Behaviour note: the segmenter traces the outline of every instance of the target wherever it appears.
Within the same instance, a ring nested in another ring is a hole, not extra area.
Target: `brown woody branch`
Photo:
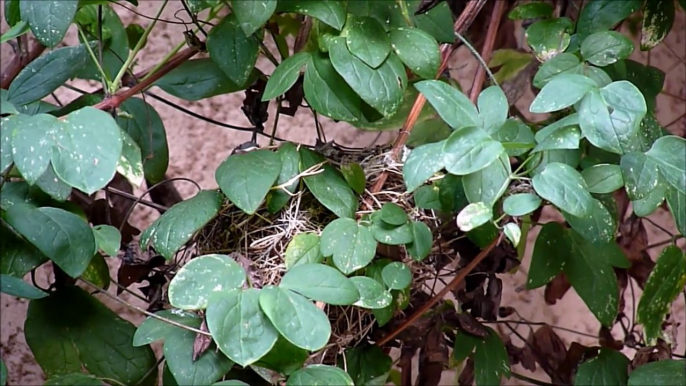
[[[421,94],[419,94],[405,122],[402,127],[391,151],[391,159],[396,162],[404,147],[426,101],[425,97]],[[467,30],[483,7],[486,3],[486,0],[471,0],[454,24],[454,31],[458,33],[462,34]],[[440,77],[447,67],[449,59],[456,46],[453,42],[453,44],[444,44],[441,49],[442,60],[436,78]],[[371,189],[371,193],[377,193],[382,190],[389,173],[384,171]]]
[[[489,63],[494,46],[500,23],[507,1],[496,1],[492,13],[484,45],[482,49],[481,56],[484,63]],[[478,96],[482,89],[486,74],[486,70],[483,66],[479,66],[477,70],[470,94],[470,99],[472,103],[476,103]]]
[[[200,51],[198,47],[190,47],[176,55],[171,59],[161,68],[156,72],[147,78],[131,87],[125,91],[111,96],[99,103],[93,106],[94,107],[101,110],[110,110],[118,107],[126,100],[143,91],[152,85],[156,81],[195,55]],[[147,74],[143,73],[138,76],[144,76]]]
[[[486,258],[494,247],[498,244],[501,239],[500,236],[484,249],[450,282],[438,293],[416,311],[399,326],[393,331],[377,342],[377,346],[382,346],[395,338],[403,331],[415,322],[427,311],[436,304],[445,296],[457,287],[457,285],[465,279],[465,277],[473,271],[480,262]]]

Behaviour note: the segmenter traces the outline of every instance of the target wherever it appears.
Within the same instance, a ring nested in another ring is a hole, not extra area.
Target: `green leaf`
[[[465,127],[460,129],[455,130],[446,141],[443,147],[443,161],[448,172],[457,175],[465,175],[473,173],[486,167],[496,160],[505,151],[501,143],[492,139],[486,132],[479,128],[473,127]]]
[[[647,281],[637,309],[637,322],[643,324],[647,343],[649,345],[654,345],[661,336],[662,326],[665,316],[669,311],[672,303],[684,288],[686,281],[686,255],[677,245],[669,245],[662,251]]]
[[[320,364],[314,364],[316,365],[311,365],[292,374],[288,379],[286,386],[314,385],[331,386],[354,386],[354,382],[346,372],[339,368]]]
[[[581,54],[584,59],[594,65],[602,67],[606,66],[628,57],[633,51],[633,43],[621,33],[613,31],[600,31],[589,36],[581,43]]]
[[[418,28],[406,27],[392,29],[390,32],[390,42],[393,49],[396,54],[404,64],[416,74],[423,78],[432,79],[436,76],[441,62],[440,50],[436,41],[430,34]]]
[[[389,225],[398,226],[405,224],[409,220],[407,213],[401,207],[396,204],[388,202],[383,205],[380,211],[381,215],[381,220]]]
[[[652,159],[657,163],[661,175],[666,179],[669,184],[683,194],[686,194],[686,139],[678,137],[674,135],[669,135],[660,138],[656,141],[646,155]]]
[[[592,91],[582,100],[579,110],[579,122],[583,135],[596,147],[618,154],[623,154],[632,150],[632,144],[638,131],[641,120],[647,111],[645,101],[637,88],[627,81],[613,82],[604,88],[600,92]],[[607,109],[612,108],[612,113]]]
[[[530,106],[530,112],[535,113],[547,113],[561,110],[573,105],[584,97],[590,91],[597,87],[593,80],[583,75],[562,73],[556,76],[549,81],[542,89]]]
[[[80,278],[88,281],[100,288],[107,290],[111,282],[109,267],[103,256],[99,252],[91,259],[90,263]]]
[[[54,135],[54,146],[51,161],[55,172],[59,178],[68,184],[86,193],[91,194],[104,187],[114,176],[122,152],[122,139],[120,130],[118,126],[108,113],[91,107],[85,107],[70,114],[62,120]]]
[[[676,11],[674,1],[665,0],[663,1],[650,1],[646,3],[643,13],[643,19],[641,33],[641,50],[644,51],[650,50],[662,42],[672,29]]]
[[[492,207],[480,202],[472,203],[461,210],[457,217],[457,224],[460,230],[467,232],[484,224],[492,219],[493,215]]]
[[[246,36],[234,13],[224,17],[221,22],[211,29],[207,38],[207,49],[211,58],[233,83],[238,84],[245,84],[250,77],[256,62],[258,56],[259,50],[258,38],[254,36]]]
[[[534,153],[546,150],[565,149],[578,149],[581,138],[581,133],[579,128],[575,126],[568,126],[557,130],[544,138],[531,152]]]
[[[144,347],[132,347],[131,342],[136,328],[79,287],[66,287],[55,292],[46,298],[30,301],[25,326],[26,340],[33,353],[36,360],[48,377],[82,371],[82,365],[89,373],[101,378],[106,378],[120,384],[135,384],[143,381],[150,369],[155,367],[156,359],[152,349],[148,346]],[[157,373],[154,369],[149,377],[156,379]]]
[[[546,61],[565,51],[569,45],[571,40],[570,31],[573,31],[573,22],[568,18],[563,17],[559,18],[555,18],[539,20],[531,25],[526,29],[525,35],[528,43],[539,60]]]
[[[353,283],[336,269],[324,264],[304,264],[292,268],[284,275],[279,285],[280,288],[291,290],[300,294],[312,300],[322,302],[333,305],[350,305],[359,300],[359,293]]]
[[[395,55],[391,55],[376,69],[370,67],[350,53],[343,38],[333,38],[329,52],[332,65],[338,73],[355,92],[368,104],[384,116],[390,116],[396,112],[401,104],[407,84],[407,77],[403,65]]]
[[[296,147],[293,143],[287,142],[282,144],[276,152],[279,156],[281,160],[281,169],[275,185],[279,186],[291,181],[293,182],[284,188],[290,193],[294,193],[298,187],[300,179],[295,177],[299,174],[300,162],[300,155]],[[270,190],[266,198],[266,202],[268,211],[273,214],[278,212],[287,204],[291,197],[287,192],[281,189]]]
[[[538,88],[542,88],[552,79],[559,74],[580,74],[582,69],[581,63],[577,56],[569,53],[561,53],[543,63],[537,72],[533,80],[533,85]]]
[[[304,297],[289,290],[271,286],[267,286],[261,290],[259,302],[262,309],[277,330],[290,342],[296,346],[311,351],[316,351],[322,348],[329,340],[331,328],[328,318],[325,313]]]
[[[367,227],[358,224],[352,219],[343,218],[335,220],[327,225],[323,230],[320,241],[320,247],[322,255],[326,257],[333,256],[333,262],[345,275],[349,274],[368,265],[375,256],[376,248],[376,242],[372,233]]]
[[[94,376],[78,372],[79,373],[73,373],[52,377],[45,382],[43,386],[57,386],[61,385],[66,386],[76,385],[83,386],[100,386],[104,383],[100,380]]]
[[[509,196],[503,201],[503,211],[508,215],[516,217],[524,216],[531,213],[539,208],[542,202],[542,200],[536,195],[532,193],[522,193]]]
[[[572,231],[569,235],[573,255],[567,258],[563,271],[577,293],[595,316],[605,326],[611,326],[618,312],[619,296],[618,284],[611,263],[614,255],[610,253],[609,257],[599,256],[599,246],[589,244],[586,239]],[[619,250],[620,258],[627,260]],[[607,244],[616,246],[612,251],[618,251],[616,244]]]
[[[221,351],[230,359],[240,365],[245,367],[257,361],[269,352],[277,341],[278,333],[271,324],[261,310],[259,304],[260,290],[250,288],[245,290],[238,290],[216,293],[210,300],[206,313],[207,325],[212,337]]]
[[[549,3],[539,2],[534,2],[523,4],[518,6],[514,9],[508,14],[508,18],[512,20],[532,19],[543,18],[547,18],[552,16],[553,12],[553,8]]]
[[[496,202],[505,192],[510,182],[511,168],[508,156],[502,153],[499,158],[484,168],[476,172],[467,175],[462,178],[463,186],[465,194],[470,203],[482,202],[488,206],[493,206]]]
[[[194,342],[197,334],[191,331],[174,328],[165,338],[163,350],[168,368],[178,385],[201,386],[209,385],[219,380],[233,367],[234,363],[229,359],[213,345],[208,348],[197,360],[193,361]],[[196,328],[200,327],[200,319],[196,319],[190,326]]]
[[[399,245],[411,243],[413,241],[412,226],[408,223],[398,226],[389,224],[383,221],[381,212],[378,211],[371,214],[372,224],[370,228],[371,231],[375,240],[386,245]]]
[[[280,335],[272,350],[255,363],[255,366],[267,368],[278,372],[285,375],[289,375],[294,372],[300,369],[309,356],[309,353],[305,350],[295,346]]]
[[[446,213],[457,212],[469,204],[464,191],[462,181],[462,177],[456,176],[448,173],[439,183],[439,200],[441,204],[441,210]]]
[[[440,210],[443,209],[440,200],[439,193],[440,191],[438,185],[428,185],[426,186],[422,186],[417,189],[413,195],[413,199],[417,208],[424,209]]]
[[[347,372],[353,380],[354,384],[359,385],[381,386],[386,384],[387,379],[392,366],[392,361],[391,357],[385,354],[382,349],[375,345],[366,345],[347,349],[344,351],[345,359],[339,357],[338,366],[347,370]]]
[[[474,357],[474,379],[477,386],[485,386],[499,384],[502,376],[510,377],[510,367],[509,358],[505,347],[502,341],[496,332],[488,326],[489,334],[485,339],[476,345]]]
[[[286,269],[289,270],[294,267],[304,264],[314,264],[321,263],[324,258],[320,251],[320,237],[314,233],[300,233],[293,238],[288,245],[285,255],[285,261]]]
[[[403,167],[403,176],[406,186],[407,192],[412,192],[425,183],[427,180],[444,167],[443,156],[442,152],[445,142],[444,141],[434,143],[426,144],[413,149],[410,153]]]
[[[218,95],[232,93],[246,88],[257,75],[257,71],[252,72],[250,77],[245,83],[237,84],[231,80],[215,62],[209,58],[187,60],[153,84],[157,86],[166,92],[180,99],[190,101],[195,101]]]
[[[313,54],[310,61],[307,64],[303,85],[305,97],[309,105],[316,111],[326,116],[335,120],[341,120],[349,122],[358,122],[364,119],[361,109],[362,104],[362,100],[336,71],[328,57],[322,54]]]
[[[413,239],[412,243],[406,245],[407,253],[416,261],[422,261],[430,254],[433,242],[433,236],[429,227],[424,223],[417,221],[411,221]]]
[[[347,31],[346,42],[349,52],[372,68],[378,68],[386,59],[391,51],[391,43],[387,34],[383,26],[375,19],[371,17],[353,17],[347,22],[345,30]]]
[[[13,26],[20,22],[21,20],[19,5],[19,0],[6,0],[4,6],[4,16],[6,21],[9,26]]]
[[[132,341],[134,346],[144,346],[157,341],[162,340],[171,335],[180,328],[156,318],[148,317],[137,328]],[[171,310],[164,310],[156,312],[155,315],[190,327],[196,327],[200,325],[200,317],[194,313],[182,311],[177,309]]]
[[[667,189],[666,199],[676,225],[676,227],[682,235],[686,235],[686,194],[680,192],[673,188]]]
[[[338,30],[342,29],[346,21],[346,12],[344,4],[337,0],[282,0],[278,2],[277,12],[298,13],[312,17],[321,21]]]
[[[117,166],[117,172],[127,179],[134,187],[140,187],[144,180],[144,171],[141,150],[137,143],[129,136],[127,132],[122,130],[121,132],[122,138],[122,151],[119,162]]]
[[[608,30],[637,10],[642,7],[644,2],[641,0],[628,0],[624,1],[606,0],[595,0],[597,1],[588,2],[581,11],[577,25],[578,36],[581,41],[594,32],[602,30]]]
[[[269,150],[257,150],[245,153],[231,155],[216,169],[216,180],[223,193],[239,208],[248,214],[254,214],[264,200],[267,194],[279,176],[281,168],[281,159],[279,155]]]
[[[0,231],[2,235],[0,238],[0,273],[21,278],[27,273],[47,261],[47,257],[34,246],[22,238],[12,229],[8,227],[6,223],[2,222],[0,226]],[[3,188],[3,199],[7,193],[6,184]]]
[[[532,63],[532,54],[512,49],[501,49],[493,51],[492,57],[488,65],[491,68],[499,67],[501,68],[493,75],[497,82],[501,84],[509,80],[513,80],[519,74]]]
[[[482,91],[478,97],[477,103],[480,115],[483,122],[483,127],[486,132],[490,134],[497,133],[507,120],[507,118],[509,107],[507,99],[502,89],[498,86],[491,86]]]
[[[501,143],[509,156],[520,156],[525,154],[531,149],[535,147],[535,138],[531,128],[518,119],[514,118],[511,118],[506,120],[497,132],[491,133],[491,137]]]
[[[160,116],[154,108],[143,100],[139,98],[130,98],[122,103],[120,109],[130,117],[126,117],[120,114],[116,119],[118,124],[131,138],[139,147],[142,158],[144,174],[147,182],[154,184],[160,182],[164,179],[169,163],[169,152],[166,133],[164,125]]]
[[[588,65],[584,65],[584,75],[588,76],[589,78],[593,79],[597,86],[602,88],[610,84],[612,80],[607,73],[602,69]]]
[[[414,84],[415,88],[425,97],[438,113],[445,122],[454,129],[458,129],[468,127],[482,127],[483,123],[477,109],[465,95],[455,88],[444,82],[436,80],[426,80]]]
[[[226,381],[218,382],[213,384],[213,386],[250,386],[250,385],[239,380],[228,380]]]
[[[363,168],[357,163],[352,163],[350,164],[346,164],[341,166],[341,172],[346,181],[351,188],[358,194],[363,194],[366,186],[366,179]]]
[[[543,225],[539,234],[536,239],[532,254],[532,258],[526,284],[526,288],[530,290],[544,286],[559,274],[563,269],[568,259],[572,258],[571,246],[564,228],[558,223],[554,222],[550,222]]]
[[[518,246],[521,238],[521,230],[519,226],[515,223],[507,223],[504,227],[503,231],[506,236],[511,242],[515,248]]]
[[[265,22],[269,20],[276,8],[277,4],[277,0],[256,0],[252,1],[233,1],[232,3],[234,12],[241,28],[247,37],[251,35],[264,25]]]
[[[590,214],[592,209],[592,198],[587,189],[585,181],[577,171],[568,165],[557,162],[547,164],[544,170],[533,177],[533,186],[539,196],[549,201],[561,209],[575,216],[580,217]]]
[[[668,186],[665,184],[658,183],[658,186],[652,191],[644,198],[636,201],[632,201],[632,208],[635,215],[639,217],[645,217],[655,212],[657,209],[663,202],[667,193]]]
[[[321,204],[339,217],[346,218],[353,218],[359,204],[357,198],[342,176],[330,165],[326,164],[323,166],[324,172],[302,178],[310,191]],[[299,150],[301,158],[301,172],[319,163],[326,162],[323,156],[303,147]]]
[[[4,89],[0,89],[0,115],[16,115],[20,113],[15,106],[10,102],[8,100],[8,91]],[[2,119],[4,123],[8,119]],[[5,140],[3,138],[3,145],[5,144]]]
[[[127,31],[118,15],[116,11],[109,6],[110,1],[105,1],[102,11],[101,21],[103,32],[104,48],[102,56],[102,67],[105,73],[110,79],[114,79],[116,75],[120,70],[129,53],[129,37]],[[99,35],[98,18],[98,8],[96,4],[88,4],[90,5],[81,6],[75,17],[75,22],[81,24],[88,39],[93,46],[97,47],[97,36]],[[101,73],[93,60],[89,57],[84,68],[78,75],[79,78],[101,81]],[[92,16],[92,21],[86,22],[80,21],[79,18],[84,13],[90,13]],[[98,52],[95,48],[93,52]]]
[[[51,51],[33,61],[24,68],[10,84],[7,96],[8,100],[17,108],[40,100],[51,93],[70,79],[74,78],[84,66],[89,57],[85,45],[60,48]],[[47,4],[51,3],[38,0],[22,1],[22,4]]]
[[[216,216],[222,204],[222,197],[217,191],[200,191],[196,196],[174,205],[154,222],[151,226],[142,233],[139,244],[144,248],[151,242],[156,251],[169,260],[187,241],[191,239],[194,233],[201,229]]]
[[[408,0],[407,2],[410,13],[410,18],[416,27],[431,34],[438,42],[445,43],[450,43],[454,42],[455,38],[453,30],[453,18],[451,12],[447,3],[440,3],[426,13],[418,15],[415,12],[421,3],[421,0]]]
[[[16,297],[30,299],[39,299],[47,296],[49,294],[29,284],[20,278],[3,274],[0,274],[0,292]]]
[[[622,156],[620,165],[622,176],[628,196],[632,200],[638,200],[644,198],[657,187],[659,175],[658,170],[658,164],[643,153],[635,152],[630,152]]]
[[[19,37],[23,35],[29,31],[29,26],[27,22],[22,20],[15,25],[0,36],[0,44],[7,42],[11,40]]]
[[[459,329],[456,334],[453,353],[453,357],[458,361],[463,361],[469,357],[472,353],[477,345],[481,344],[481,340],[477,337],[466,333]]]
[[[31,117],[21,115],[15,119],[7,119],[8,125],[2,128],[10,132],[6,134],[11,135],[11,156],[18,170],[27,183],[33,185],[48,168],[53,150],[55,136],[60,124],[56,118],[47,114],[41,114]]]
[[[628,382],[628,386],[638,386],[645,385],[662,386],[679,385],[686,377],[686,361],[680,360],[669,359],[656,362],[647,363],[634,369],[629,377]]]
[[[177,308],[184,310],[199,310],[207,308],[213,294],[239,289],[245,284],[246,279],[245,272],[241,266],[228,255],[208,254],[193,259],[179,269],[169,285],[168,294],[170,304]]]
[[[277,97],[283,94],[291,88],[299,78],[301,67],[311,59],[311,54],[308,52],[300,52],[289,57],[280,63],[271,75],[266,86],[261,100],[266,101]],[[252,2],[244,2],[248,4]]]
[[[589,242],[595,244],[601,244],[614,241],[617,225],[614,217],[610,212],[599,200],[593,199],[591,206],[591,211],[585,216],[579,217],[563,212],[564,218],[576,232],[583,236]]]
[[[97,247],[108,255],[114,257],[116,256],[120,248],[121,240],[121,235],[118,229],[109,225],[98,225],[93,227],[93,231]]]
[[[392,290],[402,290],[409,287],[412,281],[412,273],[407,265],[399,262],[392,262],[384,267],[382,271],[382,278],[387,287]]]
[[[382,284],[376,280],[369,277],[361,276],[356,276],[350,278],[350,279],[356,287],[360,295],[360,299],[353,305],[363,308],[375,310],[382,309],[391,305],[393,298],[390,292],[386,291]]]
[[[662,90],[665,79],[665,73],[656,67],[651,66],[647,66],[632,60],[627,59],[604,68],[614,81],[626,80],[635,85],[642,93],[646,101],[647,106],[651,112],[655,112],[656,102],[656,97]]]
[[[581,174],[588,187],[589,193],[604,194],[611,193],[622,187],[624,183],[620,166],[609,164],[598,164],[583,170]]]
[[[36,0],[22,0],[19,5],[21,19],[28,22],[35,37],[44,45],[50,48],[54,48],[62,41],[76,13],[78,6],[78,0],[67,0],[56,2]]]
[[[607,348],[600,348],[599,355],[579,365],[573,385],[588,385],[592,384],[615,385],[623,385],[627,384],[628,374],[629,359],[620,352]]]
[[[58,208],[44,207],[27,210],[15,206],[6,211],[5,220],[18,232],[69,275],[75,278],[81,275],[88,265],[96,249],[93,233],[87,223],[77,215]]]

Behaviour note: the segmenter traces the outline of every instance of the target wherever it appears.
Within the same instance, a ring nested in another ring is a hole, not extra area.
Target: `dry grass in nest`
[[[325,226],[338,217],[318,203],[308,190],[304,189],[293,196],[288,205],[279,213],[272,215],[263,208],[253,215],[248,215],[227,202],[217,217],[200,232],[195,241],[195,249],[198,254],[208,254],[212,253],[231,254],[244,267],[255,286],[278,285],[286,271],[284,258],[287,246],[295,235],[306,232],[321,233]],[[329,162],[337,167],[348,162],[358,162],[366,173],[368,190],[363,197],[358,217],[380,209],[384,203],[393,202],[406,210],[411,219],[424,222],[433,230],[438,226],[438,219],[429,211],[417,210],[411,202],[411,195],[406,193],[401,170],[402,164],[388,162],[388,153],[373,149],[367,152],[338,152],[335,157],[328,153]],[[333,363],[345,348],[353,347],[362,342],[373,329],[375,319],[370,311],[352,306],[343,307],[339,306],[321,305],[328,316],[332,326],[332,335],[329,344],[311,358],[314,363]],[[407,257],[403,259],[413,272],[412,291],[430,291],[424,284],[437,276],[432,266],[433,255],[421,262],[416,262]],[[372,194],[368,191],[384,170],[390,173],[383,192]]]

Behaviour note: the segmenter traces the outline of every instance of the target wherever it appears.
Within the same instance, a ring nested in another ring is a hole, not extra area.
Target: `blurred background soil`
[[[250,134],[226,129],[194,118],[169,106],[147,98],[163,119],[169,144],[170,163],[168,177],[186,177],[194,180],[204,189],[217,188],[214,171],[236,146],[250,140]],[[543,288],[531,291],[522,290],[527,273],[528,261],[537,232],[531,232],[529,236],[528,254],[518,272],[512,275],[499,275],[503,281],[502,306],[513,306],[525,320],[536,322],[543,322],[593,336],[597,336],[600,325],[573,290],[551,307],[544,302]],[[654,66],[667,73],[663,91],[657,98],[657,116],[660,123],[673,133],[683,137],[686,131],[686,19],[683,10],[679,9],[673,29],[664,42],[649,53],[640,52],[637,44],[631,59]],[[8,385],[41,385],[44,379],[41,368],[36,364],[24,338],[23,328],[28,302],[2,294],[0,298],[0,352],[9,370]],[[196,102],[187,102],[165,94],[159,89],[152,90],[178,105],[215,120],[241,126],[251,126],[240,109],[244,96],[243,92],[220,96]],[[159,62],[175,45],[184,40],[184,25],[159,22],[149,37],[146,47],[138,57],[136,71],[151,67]],[[322,123],[328,140],[335,140],[338,144],[361,147],[387,143],[395,138],[396,132],[377,133],[360,131],[344,123],[337,123],[322,117]],[[294,142],[315,144],[316,134],[312,113],[302,107],[294,117],[282,115],[278,123],[278,134]],[[459,81],[464,91],[470,88],[477,64],[463,46],[452,57],[450,64],[450,75]],[[686,349],[685,300],[680,294],[672,311],[679,324],[674,352],[683,354]],[[143,316],[100,295],[100,299],[123,317],[137,325],[143,320]],[[140,207],[135,212],[133,224],[143,230],[158,216],[157,212]],[[649,218],[654,222],[672,232],[676,233],[671,216],[661,208]],[[575,333],[556,330],[567,345],[573,341],[588,345],[596,344],[596,339]],[[132,22],[146,26],[150,21],[114,4],[125,26]],[[139,0],[138,13],[153,16],[162,2],[155,0]],[[665,240],[669,236],[646,220],[649,244]],[[14,54],[10,44],[1,44],[0,56],[2,67],[6,66]],[[175,20],[174,15],[183,5],[172,0],[162,15],[162,19]],[[184,198],[192,197],[197,189],[191,184],[178,182],[176,187]],[[76,98],[78,94],[61,88],[55,94],[65,104]],[[534,94],[529,91],[516,103],[522,112],[526,112]],[[517,372],[547,381],[548,377],[541,371],[531,373],[517,366]],[[101,85],[75,80],[74,85],[87,90],[96,90]],[[257,66],[268,74],[273,70],[272,64],[261,58]],[[276,110],[273,102],[269,109],[270,119],[264,126],[271,129]],[[454,384],[454,373],[446,372],[441,384]],[[47,282],[49,271],[43,269],[38,272],[38,282]],[[71,45],[77,40],[73,25],[66,40]],[[134,304],[142,306],[142,301],[123,293],[123,298]],[[529,335],[529,326],[520,326],[517,331],[525,337]],[[109,259],[112,275],[116,277],[117,261]],[[627,290],[627,312],[633,307],[631,292]],[[649,251],[654,260],[661,249],[657,248]],[[513,335],[513,343],[520,347],[524,344]],[[7,30],[3,15],[1,27],[2,32]],[[640,289],[636,288],[635,300],[640,298]],[[506,384],[520,384],[514,378]],[[631,350],[625,350],[629,357],[633,357]],[[111,286],[110,290],[113,294],[117,287]]]

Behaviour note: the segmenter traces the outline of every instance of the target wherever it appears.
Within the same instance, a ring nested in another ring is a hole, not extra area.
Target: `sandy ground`
[[[193,178],[203,188],[215,188],[214,171],[238,144],[249,140],[249,134],[232,131],[195,119],[179,111],[157,102],[149,100],[164,120],[170,148],[169,176]],[[667,73],[664,91],[658,98],[658,120],[675,134],[683,136],[686,131],[686,120],[682,117],[686,111],[686,36],[683,10],[677,15],[676,26],[664,43],[647,55],[637,50],[632,57],[644,63],[648,62]],[[553,306],[544,304],[542,289],[531,291],[516,291],[525,281],[527,268],[523,268],[513,275],[502,275],[504,284],[502,305],[514,306],[526,320],[546,323],[593,335],[597,333],[599,324],[573,290]],[[9,369],[9,385],[33,385],[42,383],[43,373],[34,361],[23,336],[23,325],[28,303],[2,294],[0,298],[0,336],[1,354]],[[244,94],[240,92],[196,102],[186,102],[170,96],[165,96],[179,105],[216,120],[237,125],[250,126],[240,109]],[[183,40],[183,26],[159,22],[137,64],[136,70],[147,68],[157,63],[174,46]],[[359,131],[345,124],[323,119],[323,125],[328,139],[344,145],[366,146],[375,143],[386,143],[394,138],[395,133],[378,134]],[[281,116],[278,129],[281,135],[294,142],[314,143],[316,133],[312,115],[302,108],[295,117]],[[461,49],[453,57],[450,68],[452,76],[460,81],[464,90],[470,87],[476,65],[466,50]],[[682,353],[686,350],[686,328],[684,324],[684,300],[681,295],[672,310],[680,324],[675,352]],[[137,324],[142,320],[142,316],[106,299],[102,300],[125,318]],[[157,217],[152,211],[141,209],[135,215],[136,224],[143,228]],[[567,343],[575,341],[585,344],[594,344],[595,340],[577,334],[557,331]],[[141,0],[138,12],[153,16],[161,1]],[[147,25],[149,21],[116,6],[126,25],[129,21]],[[667,213],[659,211],[650,217],[671,231],[675,228]],[[664,240],[666,236],[657,228],[646,222],[650,243]],[[163,14],[163,18],[171,20],[181,5],[172,0]],[[0,57],[4,66],[13,55],[9,44],[1,44]],[[193,185],[177,183],[177,188],[185,198],[196,194]],[[63,102],[76,98],[76,93],[61,89],[56,94]],[[548,379],[542,372],[530,374],[521,368],[516,371],[543,380]],[[525,112],[532,95],[528,93],[518,104]],[[265,60],[260,60],[258,66],[269,73],[273,67]],[[453,375],[446,371],[443,384],[451,384]],[[75,82],[80,87],[94,89],[94,85],[83,82]],[[270,120],[264,127],[271,127],[275,109],[270,107]],[[529,235],[529,254],[537,231]],[[47,272],[38,272],[40,281],[47,280]],[[75,35],[73,28],[66,39],[73,43]],[[124,295],[125,300],[141,305],[135,298]],[[518,330],[525,336],[530,332],[523,327]],[[660,249],[653,249],[650,254],[655,258]],[[633,304],[629,293],[626,307]],[[2,31],[7,30],[2,17]],[[528,267],[528,255],[523,266]],[[507,384],[516,384],[513,379]]]

